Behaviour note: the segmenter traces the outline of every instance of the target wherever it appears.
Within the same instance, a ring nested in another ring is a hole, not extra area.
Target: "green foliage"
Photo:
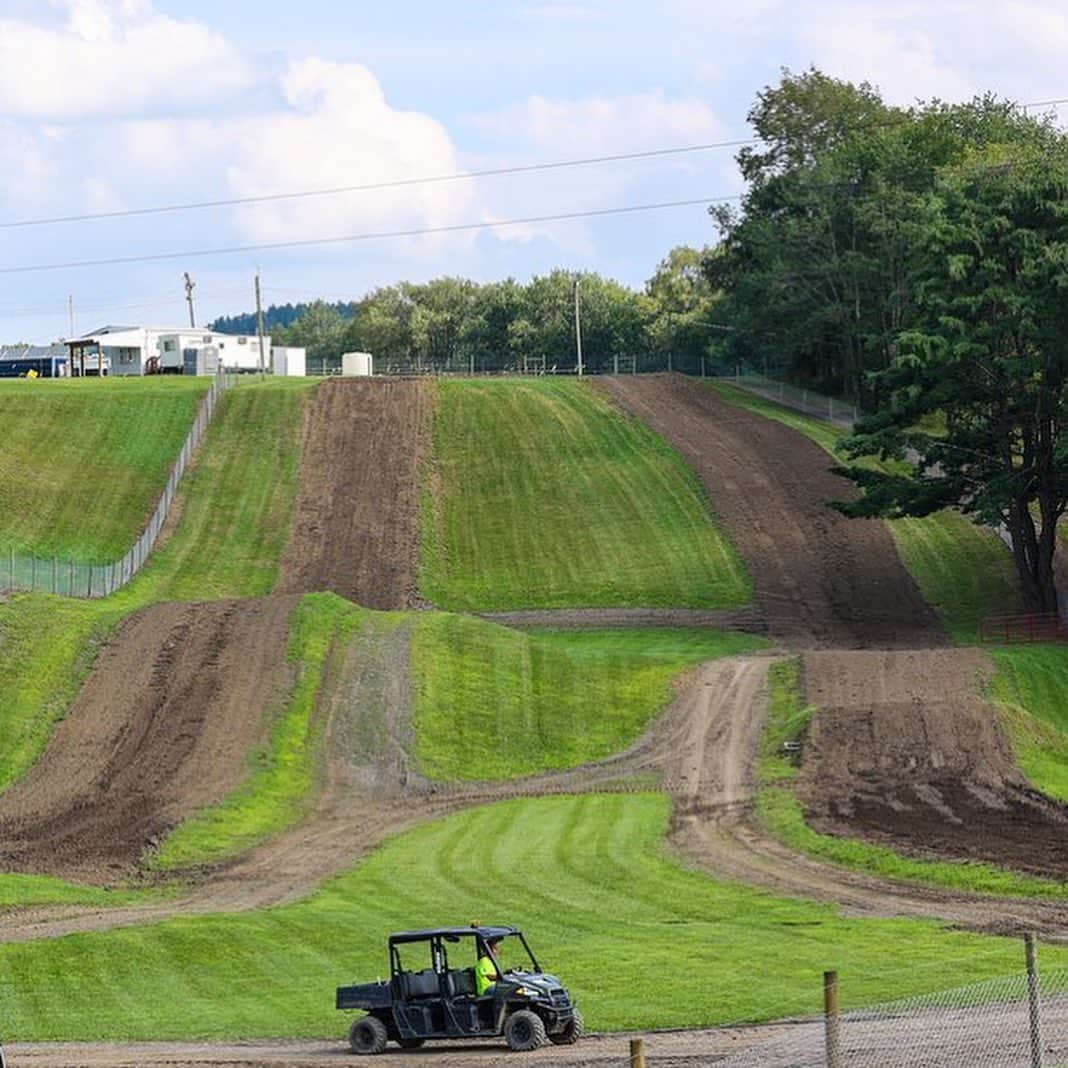
[[[566,768],[614,754],[633,742],[672,698],[672,682],[680,672],[701,661],[763,647],[763,641],[747,635],[676,629],[521,632],[467,617],[434,613],[420,617],[414,636],[412,653],[416,692],[417,757],[424,774],[443,780],[507,779],[551,769]]]
[[[542,380],[521,382],[443,382],[433,424],[433,481],[426,498],[421,585],[425,597],[450,611],[597,606],[729,607],[746,603],[751,592],[735,549],[714,523],[702,487],[674,449],[637,420],[625,416],[581,382]]]
[[[0,380],[0,424],[3,428],[3,443],[0,449],[0,575],[8,552],[99,564],[121,559],[145,527],[208,385],[204,380],[179,378],[117,379],[96,380]]]
[[[1044,793],[1068,803],[1068,663],[1063,645],[998,647],[991,652],[999,668],[991,686],[991,695],[1003,710],[1005,721],[1011,735],[1017,762],[1030,781]]]
[[[803,742],[809,723],[818,710],[801,704],[800,659],[796,658],[776,662],[769,671],[770,696],[768,722],[762,743],[758,777],[757,816],[771,834],[797,851],[850,869],[882,877],[971,892],[1018,897],[1068,898],[1068,884],[1019,874],[986,863],[966,861],[939,862],[908,857],[889,848],[854,839],[822,834],[806,824],[802,802],[794,794],[791,784],[799,774],[792,754],[783,748],[786,742]]]
[[[544,964],[572,987],[592,1028],[609,1030],[708,1025],[818,1012],[824,968],[841,971],[843,1006],[850,1007],[959,985],[962,968],[971,982],[1019,971],[1019,942],[954,931],[932,921],[843,919],[836,907],[780,898],[683,869],[663,852],[670,805],[665,797],[647,795],[558,798],[493,805],[420,826],[380,848],[354,871],[333,881],[307,901],[254,914],[197,917],[54,940],[0,945],[0,1019],[21,1041],[334,1036],[340,1042],[349,1021],[333,1009],[333,986],[356,979],[374,979],[388,968],[384,940],[389,931],[491,916],[523,926]],[[1065,967],[1065,950],[1043,949],[1047,968]],[[679,968],[680,938],[684,939],[686,967]],[[740,982],[742,975],[760,975],[760,982]]]

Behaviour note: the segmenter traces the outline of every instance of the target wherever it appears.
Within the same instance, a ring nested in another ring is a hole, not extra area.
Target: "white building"
[[[71,354],[71,372],[77,375],[84,360],[87,371],[103,364],[106,373],[113,375],[141,375],[159,373],[205,373],[220,365],[226,371],[258,371],[261,366],[259,339],[254,335],[233,335],[188,327],[108,326],[65,342]],[[270,336],[265,336],[262,368],[270,370]]]

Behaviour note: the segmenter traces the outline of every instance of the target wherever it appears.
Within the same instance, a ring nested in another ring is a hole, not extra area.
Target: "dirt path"
[[[223,799],[247,774],[249,750],[265,741],[271,709],[288,694],[292,682],[285,654],[293,597],[193,605],[158,605],[132,615],[112,637],[67,717],[59,725],[43,757],[21,781],[0,796],[0,869],[7,872],[45,873],[88,883],[108,883],[131,874],[143,853],[192,812]]]
[[[420,468],[428,426],[431,387],[419,380],[370,379],[330,379],[317,389],[305,415],[299,493],[289,542],[282,563],[278,592],[301,593],[331,590],[372,609],[395,610],[418,607],[417,578],[419,547]]]
[[[946,637],[901,560],[883,521],[846,519],[826,504],[832,499],[848,499],[856,492],[851,483],[829,472],[830,461],[824,450],[791,428],[725,402],[711,390],[679,376],[600,377],[595,384],[624,409],[643,420],[678,449],[705,485],[715,510],[746,563],[754,585],[756,607],[766,621],[768,633],[793,648],[919,648],[946,644]]]

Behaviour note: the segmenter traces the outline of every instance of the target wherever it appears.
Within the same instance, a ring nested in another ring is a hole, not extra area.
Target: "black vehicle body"
[[[535,1048],[540,1039],[529,1045],[514,1044],[508,1020],[518,1012],[536,1029],[538,1025],[529,1016],[532,1012],[541,1022],[540,1038],[555,1042],[573,1042],[581,1033],[581,1018],[569,994],[557,977],[542,972],[522,933],[517,928],[502,926],[474,926],[395,933],[389,937],[390,979],[336,988],[337,1009],[360,1009],[382,1022],[389,1040],[410,1048],[427,1039],[451,1039],[505,1035],[513,1049]],[[456,966],[465,959],[473,961],[487,954],[486,943],[491,939],[518,938],[534,968],[530,971],[508,971],[485,996],[477,996],[474,966]],[[423,942],[429,945],[428,967],[418,971],[404,970],[399,947]],[[380,1048],[360,1048],[355,1038],[352,1047],[358,1052],[381,1052]],[[365,1017],[353,1024],[354,1032]]]

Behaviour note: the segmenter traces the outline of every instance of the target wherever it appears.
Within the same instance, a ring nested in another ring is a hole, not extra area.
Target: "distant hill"
[[[304,302],[295,304],[272,305],[264,310],[264,327],[267,332],[288,326],[305,314],[310,305]],[[218,317],[211,325],[210,329],[224,333],[241,334],[254,334],[257,329],[255,312],[245,314]],[[349,302],[336,302],[328,306],[335,308],[343,318],[350,319],[353,315],[353,305]]]

